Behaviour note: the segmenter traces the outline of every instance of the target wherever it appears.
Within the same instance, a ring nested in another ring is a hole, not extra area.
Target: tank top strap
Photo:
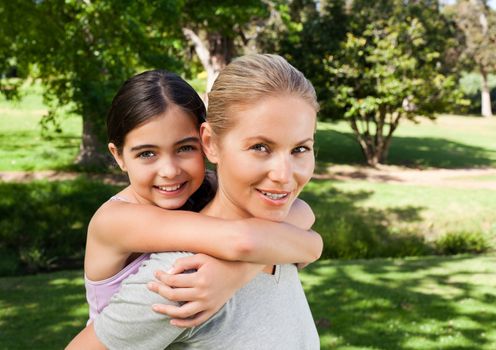
[[[123,197],[118,195],[116,195],[112,196],[109,200],[110,201],[118,201],[129,202],[129,200]]]

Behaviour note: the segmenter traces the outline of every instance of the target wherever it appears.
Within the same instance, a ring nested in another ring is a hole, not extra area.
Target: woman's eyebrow
[[[259,135],[261,136],[255,136],[246,138],[245,141],[261,141],[268,144],[275,144],[276,142],[264,136],[263,136]],[[299,141],[294,144],[303,144],[307,142],[314,142],[314,139],[310,137],[300,141]]]

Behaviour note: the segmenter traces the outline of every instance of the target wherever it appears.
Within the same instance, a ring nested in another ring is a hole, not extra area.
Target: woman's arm
[[[94,216],[90,224],[90,231],[95,233],[90,239],[123,253],[130,252],[185,251],[200,252],[226,260],[254,262],[265,264],[273,264],[297,262],[312,262],[319,258],[322,250],[322,239],[317,233],[305,230],[286,223],[279,223],[252,218],[241,220],[226,220],[215,218],[192,212],[165,210],[154,206],[113,201],[102,206]],[[299,218],[309,214],[299,214],[303,209],[295,208],[290,216],[295,222],[306,221]]]

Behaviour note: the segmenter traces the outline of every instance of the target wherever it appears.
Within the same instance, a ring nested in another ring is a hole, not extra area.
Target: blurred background
[[[0,349],[55,349],[63,347],[85,325],[87,317],[82,268],[87,224],[96,209],[127,182],[112,164],[106,149],[105,120],[113,95],[128,77],[148,69],[159,68],[176,72],[188,80],[205,99],[219,71],[235,57],[248,53],[277,53],[301,70],[316,88],[321,108],[318,118],[315,176],[300,196],[312,206],[317,218],[314,228],[324,237],[325,246],[322,259],[300,273],[320,335],[322,349],[496,349],[496,251],[496,117],[492,116],[496,105],[496,1],[472,0],[260,0],[212,1],[190,0],[0,0]]]

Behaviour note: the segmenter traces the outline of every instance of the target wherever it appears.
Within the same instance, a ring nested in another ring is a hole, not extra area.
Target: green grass
[[[421,124],[416,125],[406,120],[401,124],[394,136],[390,152],[389,163],[410,166],[451,168],[496,167],[496,118],[488,119],[473,117],[448,116],[444,115],[433,121],[420,117]],[[73,161],[78,152],[82,125],[80,117],[64,112],[61,121],[62,133],[51,133],[42,138],[40,119],[48,111],[41,98],[41,87],[35,84],[24,88],[24,98],[19,102],[7,101],[0,95],[0,171],[15,170],[27,171],[52,169],[65,170],[73,168]],[[317,134],[317,159],[320,167],[332,164],[364,164],[363,157],[349,125],[345,122],[331,123],[320,121]],[[191,81],[200,87],[205,83],[201,78]]]
[[[349,261],[345,262],[323,261],[310,267],[301,277],[315,318],[320,326],[319,330],[323,349],[417,349],[421,350],[434,349],[496,349],[496,276],[494,272],[496,265],[496,256],[458,256],[447,258],[432,257],[423,259]]]
[[[496,167],[496,118],[489,119],[474,117],[442,115],[434,121],[423,118],[419,119],[419,125],[408,121],[403,122],[395,133],[392,141],[388,163],[391,164],[418,167],[449,168],[463,168]],[[329,123],[320,122],[318,127],[317,138],[317,159],[322,165],[339,164],[364,164],[360,149],[347,122]]]
[[[79,149],[82,124],[81,118],[69,113],[63,113],[61,120],[62,133],[51,131],[42,135],[41,118],[49,111],[42,103],[40,87],[37,85],[25,87],[25,97],[19,101],[7,101],[0,95],[0,171],[23,171],[46,170],[70,170]]]
[[[354,350],[363,349],[417,349],[422,350],[437,349],[468,349],[488,350],[496,348],[496,256],[456,256],[398,260],[382,259],[339,262],[324,260],[312,265],[301,273],[302,281],[321,337],[322,349]],[[18,277],[0,278],[0,349],[61,349],[84,325],[87,318],[87,307],[85,301],[82,271],[64,271],[55,273]]]
[[[331,200],[335,205],[327,207],[332,210],[355,211],[384,213],[375,220],[387,220],[392,227],[402,227],[413,225],[425,235],[430,236],[458,230],[492,232],[496,235],[496,191],[481,189],[473,189],[386,183],[375,183],[364,181],[342,181],[323,180],[312,182],[305,191],[316,193],[329,193],[329,195],[318,196],[314,200],[311,196],[307,196],[313,207],[319,207],[319,200]],[[331,215],[327,220],[334,220],[346,213],[338,212]],[[351,199],[349,205],[338,206],[336,202],[344,202]],[[392,213],[389,217],[386,213]],[[330,195],[330,191],[335,193]]]

